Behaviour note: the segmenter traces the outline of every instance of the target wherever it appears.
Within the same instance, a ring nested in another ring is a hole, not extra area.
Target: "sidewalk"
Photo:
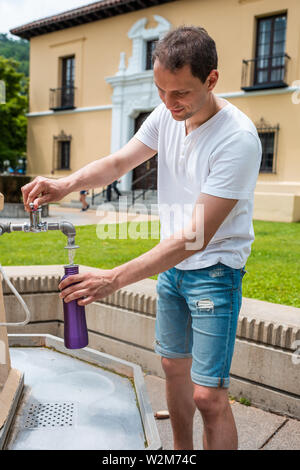
[[[41,219],[42,221],[53,222],[59,222],[63,220],[66,220],[76,226],[83,225],[89,225],[101,223],[101,224],[129,222],[133,221],[138,222],[155,220],[159,220],[159,217],[155,215],[140,214],[112,211],[102,210],[100,205],[98,211],[89,209],[83,213],[80,208],[75,208],[61,207],[57,205],[50,204],[49,208],[49,216]],[[0,218],[1,223],[10,222],[14,224],[18,224],[29,223],[29,214],[27,218]]]
[[[239,450],[300,450],[300,421],[289,418],[264,411],[253,406],[242,405],[238,401],[231,404],[237,427],[239,443]],[[165,394],[165,380],[161,378],[151,375],[146,375],[144,378],[149,398],[154,412],[167,409]],[[172,433],[170,419],[164,419],[162,420],[156,420],[158,430],[164,450],[173,450]],[[202,419],[199,412],[196,412],[194,422],[194,442],[195,450],[202,450],[202,431],[203,430]]]
[[[102,223],[104,224],[111,223],[118,223],[135,221],[138,222],[144,221],[159,220],[159,217],[155,215],[139,214],[130,213],[113,211],[107,211],[103,205],[103,210],[99,205],[98,211],[90,209],[82,213],[81,209],[74,208],[70,208],[51,205],[49,211],[50,217],[54,217],[58,220],[66,219],[75,225],[86,225]]]

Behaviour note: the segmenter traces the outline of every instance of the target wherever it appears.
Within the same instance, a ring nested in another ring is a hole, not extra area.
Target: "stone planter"
[[[229,393],[237,398],[246,398],[254,405],[265,410],[285,415],[300,420],[300,396],[299,392],[300,374],[300,308],[292,307],[243,297],[243,302],[238,323],[236,344],[232,363]],[[125,287],[106,297],[87,306],[86,309],[89,334],[89,347],[113,356],[138,364],[149,373],[164,378],[160,357],[154,351],[153,344],[155,336],[156,299],[156,280],[146,279]],[[64,323],[62,302],[59,296],[58,285],[63,272],[63,265],[48,266],[5,266],[6,273],[27,304],[32,314],[31,321],[28,325],[19,327],[8,327],[8,333],[35,334],[50,334],[62,338]],[[17,322],[24,318],[24,313],[19,302],[4,282],[3,288],[7,322]],[[80,265],[80,272],[91,272],[98,269]]]

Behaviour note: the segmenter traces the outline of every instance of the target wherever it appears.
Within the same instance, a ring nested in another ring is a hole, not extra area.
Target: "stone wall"
[[[300,397],[299,393],[300,373],[300,357],[296,350],[300,345],[300,309],[251,299],[244,298],[238,325],[237,337],[231,372],[230,394],[238,398],[243,397],[249,399],[251,403],[261,408],[300,419]],[[163,377],[159,356],[155,354],[153,348],[156,307],[156,281],[148,279],[126,287],[99,302],[88,305],[86,310],[89,333],[89,347],[138,364],[148,373]],[[34,267],[9,267],[5,269],[11,280],[31,310],[32,316],[30,323],[24,327],[9,327],[8,333],[49,333],[63,338],[63,314],[62,303],[58,295],[58,284],[63,270],[61,266],[38,266]],[[4,285],[5,304],[8,321],[20,321],[25,317],[19,302]],[[80,266],[80,272],[88,271],[94,268]]]

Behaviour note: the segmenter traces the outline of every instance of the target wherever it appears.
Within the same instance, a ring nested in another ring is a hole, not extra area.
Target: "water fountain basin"
[[[148,397],[141,367],[135,364],[89,348],[74,350],[65,349],[63,339],[47,334],[10,334],[9,342],[12,366],[24,373],[24,388],[4,445],[4,449],[21,450],[52,450],[148,450],[161,449],[161,444],[151,406]]]

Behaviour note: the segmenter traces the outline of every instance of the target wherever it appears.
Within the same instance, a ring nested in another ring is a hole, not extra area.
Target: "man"
[[[81,212],[82,211],[87,211],[89,209],[89,205],[86,200],[86,197],[88,193],[89,192],[85,190],[81,190],[80,193],[80,201],[82,204]]]
[[[242,299],[241,286],[245,263],[254,237],[252,222],[253,196],[261,160],[261,146],[255,127],[251,121],[233,105],[215,95],[213,91],[218,79],[216,46],[214,42],[203,28],[181,27],[171,32],[158,43],[153,55],[154,78],[162,103],[151,114],[134,137],[120,150],[112,155],[91,163],[70,176],[57,180],[39,177],[23,188],[25,208],[32,200],[36,204],[59,200],[71,191],[107,185],[158,153],[158,191],[161,225],[161,240],[159,244],[141,256],[113,269],[71,276],[60,284],[65,302],[77,299],[79,305],[86,305],[111,293],[124,286],[159,273],[155,349],[162,357],[162,364],[166,377],[166,394],[173,432],[175,449],[193,449],[193,418],[196,407],[200,410],[204,425],[203,443],[205,449],[237,449],[237,433],[228,398],[229,373],[234,346],[237,321]]]
[[[117,187],[117,185],[119,181],[114,181],[113,183],[108,185],[106,191],[106,201],[109,202],[111,201],[111,197],[112,189],[114,189],[114,190],[117,195],[117,198],[118,200],[121,195],[121,194]]]

